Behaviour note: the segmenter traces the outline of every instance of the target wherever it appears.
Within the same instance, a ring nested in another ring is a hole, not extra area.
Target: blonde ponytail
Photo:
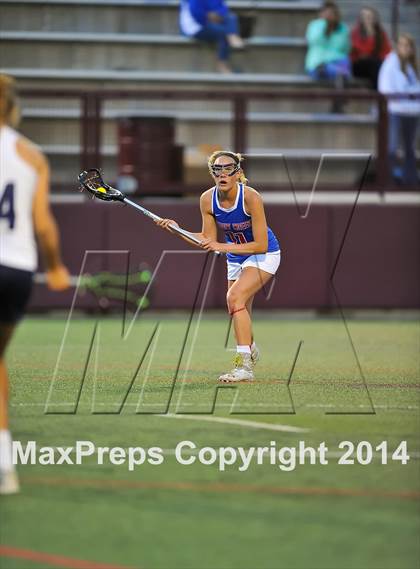
[[[17,101],[16,89],[16,85],[15,81],[12,77],[5,74],[0,74],[0,122],[15,127],[19,121],[19,109]]]
[[[248,181],[248,180],[242,170],[239,180],[241,184],[247,185]]]

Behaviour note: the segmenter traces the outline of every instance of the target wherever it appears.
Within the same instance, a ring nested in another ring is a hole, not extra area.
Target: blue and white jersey
[[[217,187],[213,187],[212,200],[212,212],[218,226],[224,231],[226,243],[241,244],[254,241],[251,216],[246,212],[245,205],[245,191],[243,183],[239,183],[238,185],[235,203],[230,209],[222,208],[219,203]],[[267,226],[268,245],[267,252],[275,252],[280,250],[279,242],[271,229]],[[238,263],[242,264],[251,254],[241,255],[228,253],[227,258],[229,262]]]

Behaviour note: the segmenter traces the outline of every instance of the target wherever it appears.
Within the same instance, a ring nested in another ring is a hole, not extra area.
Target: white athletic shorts
[[[249,256],[242,264],[227,261],[227,276],[228,280],[238,280],[242,270],[248,267],[254,267],[274,275],[279,268],[281,257],[281,251],[276,251],[274,252],[270,252]]]

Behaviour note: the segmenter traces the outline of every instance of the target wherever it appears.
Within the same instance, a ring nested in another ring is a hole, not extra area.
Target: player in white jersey
[[[69,285],[69,274],[61,261],[58,230],[49,208],[48,198],[49,186],[49,169],[47,160],[37,147],[14,130],[19,121],[19,110],[16,98],[14,81],[11,77],[0,74],[0,494],[10,494],[19,491],[18,480],[12,462],[12,444],[8,419],[8,378],[5,360],[5,351],[18,322],[22,318],[31,293],[33,273],[37,266],[37,252],[36,239],[43,255],[47,270],[47,283],[50,289],[58,291],[66,289]]]
[[[218,377],[220,382],[252,381],[254,377],[253,368],[259,358],[259,351],[254,340],[252,328],[252,305],[255,294],[263,288],[277,271],[281,256],[279,243],[273,232],[267,225],[262,198],[256,190],[246,185],[246,180],[241,164],[242,158],[239,154],[222,150],[211,154],[208,163],[210,172],[216,185],[203,193],[200,200],[200,206],[202,217],[202,233],[194,233],[201,241],[201,247],[209,251],[226,253],[227,261],[227,277],[228,281],[227,306],[232,319],[237,345],[237,351],[233,370]],[[177,224],[174,220],[164,219],[156,223],[171,232],[170,225]],[[219,228],[224,234],[224,242],[217,242],[217,232]]]

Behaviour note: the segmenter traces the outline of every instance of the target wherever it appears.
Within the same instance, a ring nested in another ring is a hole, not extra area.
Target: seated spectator
[[[376,90],[379,70],[382,63],[385,58],[391,50],[390,42],[387,35],[380,22],[380,18],[378,12],[372,8],[366,7],[360,11],[358,22],[354,27],[351,34],[351,52],[352,70],[354,77],[368,79],[372,87]]]
[[[306,37],[308,45],[308,49],[305,62],[306,71],[315,79],[330,79],[335,81],[338,86],[343,86],[345,78],[351,77],[349,53],[350,49],[349,34],[348,28],[341,20],[339,9],[334,2],[325,2],[322,7],[320,13],[320,17],[310,22],[307,28]]]
[[[416,158],[415,154],[416,136],[420,113],[420,99],[392,99],[388,100],[389,126],[389,135],[388,148],[391,170],[394,180],[405,185],[415,185],[419,182],[416,167]],[[378,82],[378,90],[385,94],[395,93],[414,94],[420,94],[420,84],[417,67],[415,42],[410,34],[401,34],[398,39],[396,49],[387,56],[380,68]],[[398,168],[397,154],[401,138],[404,152],[404,160],[402,168]]]
[[[231,48],[240,49],[244,48],[244,43],[239,34],[238,21],[236,15],[230,12],[226,4],[226,0],[181,0],[179,21],[181,32],[185,35],[206,42],[215,42],[217,45],[217,54],[218,58],[217,65],[219,71],[223,73],[231,73],[232,69],[228,62]]]

